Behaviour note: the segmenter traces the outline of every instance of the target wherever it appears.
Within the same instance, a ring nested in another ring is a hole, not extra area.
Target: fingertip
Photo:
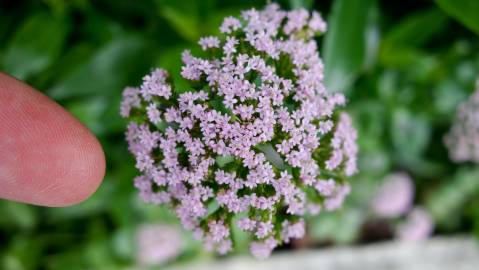
[[[100,185],[104,177],[106,164],[103,150],[98,140],[86,129],[85,134],[76,134],[76,141],[69,146],[61,146],[60,148],[63,153],[57,156],[64,156],[64,160],[69,162],[58,163],[56,170],[66,176],[52,179],[50,183],[42,188],[40,192],[41,196],[39,204],[52,207],[62,207],[74,205],[82,202],[92,196]]]
[[[0,73],[0,126],[4,127],[0,131],[0,197],[13,200],[37,205],[58,207],[76,204],[90,197],[100,185],[105,173],[105,158],[101,145],[92,133],[69,113],[60,106],[42,94],[19,81]]]

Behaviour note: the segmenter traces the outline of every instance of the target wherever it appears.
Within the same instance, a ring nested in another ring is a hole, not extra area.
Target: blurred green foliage
[[[62,104],[98,136],[107,154],[107,174],[103,184],[95,195],[80,205],[61,209],[49,209],[4,201],[0,202],[0,269],[10,270],[37,269],[122,269],[135,264],[134,234],[138,224],[160,222],[177,223],[168,210],[140,203],[132,186],[132,178],[137,174],[123,138],[125,123],[117,114],[123,86],[140,84],[143,75],[156,66],[163,66],[175,76],[180,71],[180,52],[185,48],[194,46],[199,36],[217,33],[223,16],[238,15],[240,10],[265,5],[262,1],[174,0],[149,0],[139,1],[117,0],[48,0],[0,1],[0,69],[27,82]],[[344,209],[336,213],[325,213],[310,221],[310,236],[317,240],[333,240],[338,243],[350,243],[358,240],[361,224],[370,217],[368,205],[375,189],[384,175],[396,171],[406,171],[414,178],[417,188],[417,203],[426,205],[436,220],[438,234],[479,232],[479,172],[473,164],[454,165],[449,159],[442,139],[453,121],[456,106],[473,91],[473,81],[479,73],[479,8],[477,0],[396,1],[376,0],[340,0],[328,1],[293,0],[280,2],[284,8],[304,7],[319,10],[328,21],[329,33],[318,39],[326,67],[326,83],[333,91],[345,91],[349,101],[348,109],[353,116],[360,135],[360,174],[353,180],[353,191]],[[190,237],[185,237],[187,247],[179,262],[211,257]],[[236,241],[243,251],[246,246],[240,235]]]

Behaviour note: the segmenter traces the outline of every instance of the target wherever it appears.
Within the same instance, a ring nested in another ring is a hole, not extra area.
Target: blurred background
[[[197,47],[196,41],[202,36],[220,33],[218,28],[224,16],[239,15],[240,10],[264,6],[266,1],[242,0],[144,0],[140,1],[118,0],[22,0],[18,1],[0,0],[0,70],[27,82],[60,103],[95,133],[104,147],[107,159],[107,172],[104,182],[94,196],[78,206],[52,209],[0,201],[0,270],[49,269],[144,269],[178,266],[219,259],[206,251],[183,230],[167,209],[141,203],[131,181],[137,173],[124,141],[125,122],[118,113],[123,87],[140,85],[142,76],[158,65],[178,75],[181,66],[180,53],[186,48]],[[328,22],[328,33],[318,39],[326,69],[326,84],[332,91],[344,91],[349,101],[348,109],[359,132],[360,158],[360,172],[352,180],[352,192],[343,208],[336,213],[323,213],[308,220],[308,233],[305,239],[280,248],[276,253],[288,254],[294,250],[332,248],[339,246],[352,246],[359,250],[367,243],[399,241],[419,241],[430,236],[479,235],[479,168],[472,163],[454,164],[449,158],[443,139],[453,122],[457,105],[474,92],[474,82],[479,72],[479,0],[406,0],[398,1],[376,0],[336,0],[332,1],[286,0],[278,2],[286,9],[302,7],[319,11]],[[388,196],[387,192],[405,186],[384,183],[399,176],[413,184],[405,187],[406,204],[414,204],[415,211],[398,211],[394,214],[386,214],[375,208],[374,202]],[[239,236],[237,249],[230,257],[247,253],[247,241]]]

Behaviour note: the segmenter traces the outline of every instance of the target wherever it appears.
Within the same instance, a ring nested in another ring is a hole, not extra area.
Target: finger
[[[82,124],[60,106],[42,94],[23,83],[7,75],[0,73],[0,198],[46,206],[66,206],[80,202],[88,197],[96,190],[104,176],[105,166],[105,160],[103,151],[98,141]]]

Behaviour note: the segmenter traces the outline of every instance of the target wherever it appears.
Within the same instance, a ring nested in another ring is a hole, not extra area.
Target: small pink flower
[[[219,39],[216,37],[211,36],[209,37],[204,37],[200,39],[199,44],[201,46],[203,50],[206,50],[210,48],[218,48],[220,43]]]
[[[374,213],[382,217],[397,217],[408,212],[412,207],[414,196],[414,186],[410,177],[404,173],[396,173],[387,176],[383,181],[382,185],[379,188],[372,202],[372,208]]]
[[[426,210],[419,207],[415,207],[408,215],[406,221],[402,223],[398,226],[396,235],[400,240],[407,241],[420,241],[428,238],[433,233],[434,227],[434,222],[432,218]]]
[[[479,164],[479,119],[478,115],[479,111],[479,78],[476,82],[476,91],[470,96],[468,100],[462,103],[458,107],[455,122],[449,132],[444,138],[444,141],[449,151],[449,156],[453,161],[458,162],[472,161]]]
[[[136,234],[137,256],[138,262],[143,265],[159,265],[171,260],[179,256],[182,250],[182,239],[180,231],[171,225],[159,224],[155,224],[153,225],[143,225],[139,227]]]

